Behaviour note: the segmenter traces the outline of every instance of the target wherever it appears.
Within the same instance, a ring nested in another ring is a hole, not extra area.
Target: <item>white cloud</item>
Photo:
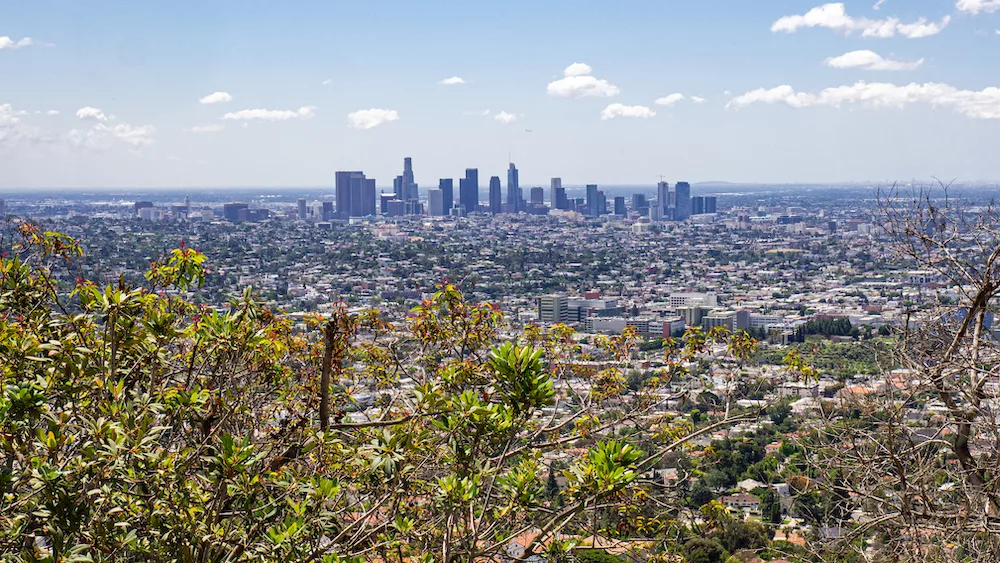
[[[547,89],[548,96],[569,98],[592,97],[612,97],[618,95],[620,91],[617,87],[604,80],[589,75],[592,70],[590,66],[583,63],[573,63],[564,70],[564,77],[548,84]]]
[[[80,109],[76,112],[76,116],[81,119],[92,119],[100,121],[106,121],[108,118],[100,109],[88,106]]]
[[[706,98],[696,96],[692,96],[691,99],[693,103],[698,104],[702,104],[708,101],[707,100]]]
[[[50,110],[45,111],[46,115],[52,116],[59,115],[59,110],[50,109]]]
[[[924,63],[924,59],[909,62],[887,59],[870,50],[857,50],[849,52],[837,57],[831,57],[825,60],[826,65],[835,68],[860,68],[868,70],[885,71],[895,71],[912,70],[919,67]]]
[[[293,119],[308,119],[314,117],[315,106],[304,106],[296,110],[279,110],[257,109],[247,109],[234,112],[230,112],[223,115],[222,119],[227,120],[248,121],[252,120],[275,121],[285,121]]]
[[[228,102],[232,101],[232,97],[229,93],[225,92],[215,92],[199,99],[199,103],[204,104],[211,104]]]
[[[814,8],[803,15],[786,16],[775,21],[771,28],[771,32],[794,32],[801,28],[824,27],[845,34],[850,34],[857,31],[864,37],[890,38],[898,35],[909,38],[921,38],[938,34],[950,23],[950,16],[946,16],[939,22],[928,22],[926,18],[919,18],[916,22],[905,24],[895,17],[879,20],[873,20],[866,18],[853,18],[847,14],[843,3],[829,3]]]
[[[399,119],[398,111],[378,108],[370,108],[372,109],[360,110],[348,114],[349,127],[367,130],[389,122],[395,121]]]
[[[515,114],[509,113],[505,111],[501,111],[493,116],[493,119],[504,124],[509,124],[517,120],[518,116]]]
[[[592,69],[588,64],[575,62],[564,69],[564,77],[571,77],[587,75],[591,74]]]
[[[453,77],[446,78],[440,81],[439,84],[444,85],[460,85],[465,84],[465,80],[460,77],[456,76],[451,76]]]
[[[39,42],[29,37],[22,38],[16,42],[7,36],[0,36],[0,50],[14,50],[31,46],[51,46],[51,44]]]
[[[326,86],[331,84],[332,82],[332,78],[328,78],[321,83],[321,85]]]
[[[1000,10],[1000,0],[957,0],[956,7],[959,11],[966,12],[976,15],[980,13],[993,13]]]
[[[555,97],[573,98],[588,97],[613,97],[620,93],[619,89],[605,80],[589,76],[573,76],[560,79],[549,83],[547,87],[548,95]]]
[[[676,103],[685,99],[684,95],[680,93],[673,93],[663,97],[659,98],[655,100],[656,104],[670,107],[676,104]]]
[[[648,118],[655,116],[656,112],[645,106],[631,106],[618,103],[614,103],[607,106],[601,113],[601,120],[607,120],[619,117]]]
[[[31,145],[51,142],[52,138],[37,128],[23,124],[21,116],[27,113],[23,111],[16,111],[11,104],[0,104],[0,150],[25,148]]]
[[[222,131],[225,127],[221,124],[207,124],[205,125],[201,125],[195,126],[190,128],[190,132],[197,134],[206,133],[213,133]]]
[[[881,6],[882,5],[887,1],[885,0],[877,0],[872,9],[875,10],[879,10]]]
[[[795,108],[818,106],[839,107],[844,104],[859,104],[869,107],[884,107],[901,109],[911,104],[922,103],[935,107],[951,108],[957,113],[971,118],[986,119],[1000,119],[1000,88],[990,87],[979,91],[963,90],[947,84],[935,83],[896,85],[889,83],[869,83],[861,81],[854,84],[824,89],[817,93],[797,92],[790,86],[784,85],[769,89],[757,89],[732,99],[725,107],[738,109],[756,103],[780,103]]]
[[[66,139],[70,146],[74,148],[88,150],[107,150],[119,143],[126,146],[130,151],[138,151],[143,148],[154,144],[156,131],[152,125],[134,126],[124,123],[117,124],[110,126],[104,123],[98,123],[90,129],[86,130],[73,129],[67,135]]]

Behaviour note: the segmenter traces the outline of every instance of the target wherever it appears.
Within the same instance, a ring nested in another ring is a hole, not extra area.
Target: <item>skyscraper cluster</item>
[[[584,198],[569,199],[559,177],[550,180],[548,207],[546,205],[544,187],[532,187],[526,190],[520,187],[519,171],[512,161],[508,165],[505,191],[500,176],[490,176],[487,202],[480,204],[479,169],[466,168],[464,177],[459,178],[456,192],[453,178],[440,178],[436,188],[426,190],[426,208],[421,202],[419,187],[415,180],[412,158],[405,157],[402,173],[394,178],[392,192],[376,195],[375,181],[359,171],[336,172],[336,211],[328,201],[312,216],[321,215],[324,220],[371,216],[378,214],[393,216],[426,214],[433,216],[463,215],[468,213],[487,212],[492,214],[511,213],[545,214],[552,210],[575,211],[591,218],[598,218],[610,214],[623,217],[631,213],[664,221],[684,221],[694,214],[715,213],[715,198],[710,196],[692,196],[689,182],[678,182],[673,185],[661,180],[657,185],[656,204],[652,205],[644,193],[631,195],[631,210],[624,196],[609,197],[595,184],[586,185]],[[309,216],[305,200],[298,200],[298,217],[304,220]]]

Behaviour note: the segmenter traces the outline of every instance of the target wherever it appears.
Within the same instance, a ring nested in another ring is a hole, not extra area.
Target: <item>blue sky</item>
[[[565,183],[646,184],[657,180],[770,182],[901,181],[932,176],[1000,181],[1000,90],[1000,4],[998,0],[884,0],[832,4],[788,0],[649,1],[609,2],[586,1],[182,2],[33,2],[0,5],[0,187],[193,186],[317,186],[331,184],[335,170],[360,168],[386,186],[400,170],[403,156],[412,156],[418,183],[429,188],[440,177],[458,177],[466,167],[479,167],[481,178],[503,174],[510,153],[527,186],[561,175]],[[463,79],[461,84],[440,84],[451,76]]]

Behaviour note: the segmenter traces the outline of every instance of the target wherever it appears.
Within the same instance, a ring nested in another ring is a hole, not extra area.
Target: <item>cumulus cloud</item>
[[[922,103],[937,108],[950,108],[957,113],[971,118],[984,119],[1000,119],[1000,88],[990,87],[979,91],[963,90],[947,84],[933,83],[898,85],[887,83],[869,83],[861,81],[851,85],[827,88],[817,93],[797,92],[788,84],[769,89],[759,88],[732,99],[725,107],[738,109],[757,103],[784,104],[794,108],[818,106],[840,107],[845,104],[859,104],[869,107],[884,107],[901,109],[911,104]]]
[[[228,102],[232,101],[232,97],[229,93],[225,92],[215,92],[199,99],[199,103],[204,104],[211,104]]]
[[[548,84],[547,89],[548,96],[569,98],[592,97],[612,97],[617,95],[621,92],[617,87],[605,80],[589,75],[592,71],[591,67],[583,63],[573,63],[564,70],[564,77]]]
[[[831,57],[825,60],[826,65],[835,68],[860,68],[868,70],[885,71],[896,71],[913,70],[921,66],[924,62],[923,58],[910,62],[887,59],[870,50],[857,50],[849,52],[837,57]]]
[[[993,13],[1000,10],[1000,0],[957,0],[956,7],[960,12],[967,12],[977,16],[980,13]]]
[[[383,124],[398,120],[399,118],[398,112],[394,110],[375,108],[360,110],[348,114],[348,123],[351,128],[368,130]]]
[[[575,62],[564,69],[564,77],[570,77],[588,75],[592,73],[592,68],[588,65],[584,63],[579,63]]]
[[[614,103],[607,106],[601,113],[601,120],[607,120],[619,117],[648,118],[655,116],[655,112],[649,108],[644,106],[631,106],[618,103]]]
[[[706,98],[696,96],[692,96],[691,99],[693,103],[698,104],[702,104],[708,101],[707,100]]]
[[[190,132],[197,134],[208,133],[213,133],[218,132],[224,130],[224,125],[220,124],[207,124],[205,125],[198,125],[190,128]]]
[[[950,23],[950,16],[946,16],[939,22],[930,22],[924,17],[912,23],[902,23],[897,17],[875,20],[864,18],[854,18],[848,15],[843,3],[829,3],[814,8],[803,15],[786,16],[775,21],[771,28],[772,32],[782,32],[791,33],[803,28],[823,27],[845,34],[860,32],[863,37],[891,38],[897,35],[911,39],[927,37],[938,34]]]
[[[439,84],[444,85],[460,85],[465,84],[465,80],[460,77],[456,76],[451,76],[453,77],[446,78],[440,81]]]
[[[51,46],[51,44],[41,43],[29,37],[23,38],[17,41],[15,41],[8,36],[0,36],[0,50],[14,50],[31,46]]]
[[[21,116],[27,113],[23,111],[15,110],[11,104],[0,104],[0,150],[14,150],[40,144],[52,142],[52,138],[41,130],[23,123]]]
[[[108,118],[100,109],[88,106],[80,109],[75,113],[78,118],[86,120],[91,119],[99,121],[107,121]]]
[[[308,119],[314,117],[315,113],[315,106],[304,106],[296,110],[247,109],[234,112],[230,112],[223,115],[222,119],[226,120],[247,121],[255,120],[272,121],[285,121],[293,119]]]
[[[676,104],[676,103],[685,99],[684,95],[680,93],[673,93],[663,97],[659,98],[655,100],[656,104],[670,107]]]
[[[132,151],[138,151],[155,143],[156,130],[152,125],[134,126],[126,123],[122,123],[109,126],[105,123],[98,123],[91,128],[86,130],[73,129],[67,135],[66,139],[71,147],[86,150],[107,150],[119,143]]]
[[[504,124],[509,124],[517,120],[518,116],[515,114],[509,113],[505,111],[501,111],[493,115],[493,119]]]

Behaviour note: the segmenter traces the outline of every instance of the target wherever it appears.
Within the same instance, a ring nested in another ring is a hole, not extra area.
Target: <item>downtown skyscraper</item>
[[[465,208],[465,213],[471,213],[477,210],[479,203],[479,192],[478,169],[474,168],[467,168],[465,172],[465,178],[460,179],[460,205]]]
[[[495,215],[503,212],[501,179],[497,176],[492,176],[490,180],[489,189],[489,205],[491,214]]]
[[[521,198],[518,175],[518,171],[514,163],[509,163],[507,179],[507,195],[506,199],[507,211],[510,213],[518,213],[520,210],[520,202]]]
[[[442,193],[442,200],[444,212],[444,215],[448,215],[454,204],[454,190],[453,179],[449,178],[443,178],[439,180],[439,185],[438,189],[440,189]]]

